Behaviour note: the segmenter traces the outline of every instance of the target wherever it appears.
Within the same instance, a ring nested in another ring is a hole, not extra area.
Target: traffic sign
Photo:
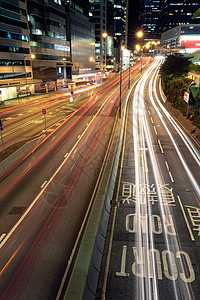
[[[46,109],[42,109],[42,114],[45,115],[46,113]]]

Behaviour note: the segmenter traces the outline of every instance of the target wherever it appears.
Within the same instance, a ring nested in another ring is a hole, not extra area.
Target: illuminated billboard
[[[191,53],[195,51],[200,50],[200,34],[198,35],[181,35],[180,38],[180,45],[183,47],[185,47],[185,51],[183,52],[190,53]]]

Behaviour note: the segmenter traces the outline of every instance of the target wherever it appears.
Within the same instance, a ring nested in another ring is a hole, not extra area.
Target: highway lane
[[[102,154],[105,151],[114,118],[112,117],[108,120],[108,114],[102,118],[104,108],[97,117],[90,116],[86,118],[82,116],[89,125],[79,125],[78,129],[83,131],[79,138],[76,131],[76,137],[73,137],[58,150],[54,150],[54,156],[51,151],[42,163],[27,176],[23,179],[23,190],[20,183],[13,191],[10,195],[8,209],[14,207],[16,201],[19,206],[27,205],[29,210],[33,202],[35,204],[22,221],[17,220],[21,222],[6,242],[5,247],[1,244],[3,253],[3,259],[1,259],[1,266],[3,281],[1,281],[1,291],[4,292],[3,298],[9,297],[16,299],[22,296],[26,298],[35,299],[42,297],[48,298],[49,293],[54,300],[65,268],[70,256],[75,239],[90,198],[91,192],[98,175],[93,173],[93,170],[99,170],[103,159]],[[14,227],[8,224],[9,232],[3,231],[7,234],[3,241],[8,237]],[[62,156],[62,167],[57,167],[59,161]],[[38,186],[39,182],[41,191],[37,196]],[[45,162],[48,162],[45,172],[41,169],[45,167]],[[34,288],[31,287],[34,281]],[[7,203],[8,198],[4,199]],[[9,265],[10,260],[13,262]],[[103,132],[105,134],[102,139]],[[19,191],[22,189],[23,193]]]
[[[161,61],[156,59],[154,65],[147,70],[143,76],[142,80],[138,82],[133,97],[129,102],[126,136],[122,156],[122,163],[119,173],[119,183],[115,199],[113,199],[113,220],[110,228],[111,236],[111,241],[105,249],[106,256],[103,263],[109,267],[103,269],[99,285],[98,297],[104,299],[199,299],[200,294],[199,281],[199,271],[200,261],[199,257],[200,243],[199,239],[200,205],[200,170],[199,147],[165,110],[163,106],[163,100],[160,96],[157,72]],[[110,245],[111,252],[107,253]]]
[[[48,132],[50,132],[56,128],[68,115],[78,109],[90,94],[99,93],[103,84],[95,85],[75,89],[73,97],[74,99],[73,103],[70,103],[70,92],[65,91],[53,94],[47,94],[35,97],[31,97],[26,101],[12,105],[0,108],[0,118],[4,124],[3,137],[5,150],[14,144],[19,143],[23,144],[23,143],[41,135],[45,128],[44,117],[42,114],[42,109],[45,108],[47,112],[46,117],[46,121]],[[139,63],[131,68],[131,80],[140,70],[140,65]],[[103,86],[109,85],[112,82],[119,85],[119,76],[114,76],[111,80],[104,83]],[[128,71],[126,71],[122,77],[123,81],[124,76],[128,77]],[[2,146],[0,143],[0,153],[2,150]]]
[[[46,116],[46,123],[48,131],[50,132],[62,122],[66,117],[77,109],[86,99],[92,91],[91,87],[83,89],[79,89],[74,96],[74,102],[70,103],[70,92],[64,92],[57,94],[53,94],[32,98],[26,102],[21,104],[17,104],[13,106],[3,107],[0,112],[0,116],[3,121],[4,125],[3,137],[4,139],[5,148],[7,148],[18,142],[25,142],[38,136],[42,134],[43,130],[45,129],[44,118],[42,113],[42,109],[45,108],[47,112]]]
[[[12,171],[4,174],[1,179],[0,209],[0,247],[1,299],[55,299],[61,280],[72,250],[99,173],[110,136],[115,118],[119,94],[119,84],[117,82],[103,89],[97,94],[91,96],[55,130],[50,133],[45,140],[23,159],[16,163]],[[123,89],[127,89],[126,81],[124,81]]]

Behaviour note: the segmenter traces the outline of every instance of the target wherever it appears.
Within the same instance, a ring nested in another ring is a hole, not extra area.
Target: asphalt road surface
[[[110,242],[106,245],[101,274],[98,288],[97,299],[119,300],[130,299],[200,299],[200,195],[200,148],[180,125],[164,108],[164,99],[160,90],[158,71],[162,58],[154,59],[154,64],[145,72],[136,86],[129,103],[121,164],[119,171],[119,181],[116,190],[116,196],[113,200],[112,219],[109,230],[109,238]]]
[[[101,88],[80,97],[81,102],[78,107],[65,115],[66,101],[65,96],[59,98],[55,96],[45,99],[49,116],[47,129],[48,133],[47,137],[23,157],[14,163],[11,168],[0,175],[0,273],[1,277],[0,286],[0,299],[55,299],[59,289],[63,275],[68,263],[88,206],[102,165],[114,122],[118,106],[119,92],[119,76]],[[28,102],[26,106],[8,108],[9,116],[6,120],[7,134],[8,142],[12,144],[15,134],[18,133],[13,143],[21,138],[23,128],[36,134],[34,122],[43,118],[41,111],[45,104],[36,101]],[[127,91],[128,71],[122,75],[122,91]],[[133,76],[135,67],[133,67],[131,76]],[[28,108],[29,114],[27,114],[26,107]],[[17,125],[18,130],[14,131]],[[5,113],[5,108],[1,114]]]

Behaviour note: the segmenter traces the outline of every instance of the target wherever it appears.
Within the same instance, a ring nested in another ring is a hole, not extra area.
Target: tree
[[[194,14],[192,17],[192,20],[199,18],[200,18],[200,7]]]
[[[179,77],[184,76],[182,75],[188,72],[188,68],[190,64],[190,59],[186,58],[181,54],[177,53],[174,54],[169,56],[168,56],[164,63],[163,64],[160,70],[160,74],[164,76],[168,75],[169,76],[173,74],[174,76]]]

